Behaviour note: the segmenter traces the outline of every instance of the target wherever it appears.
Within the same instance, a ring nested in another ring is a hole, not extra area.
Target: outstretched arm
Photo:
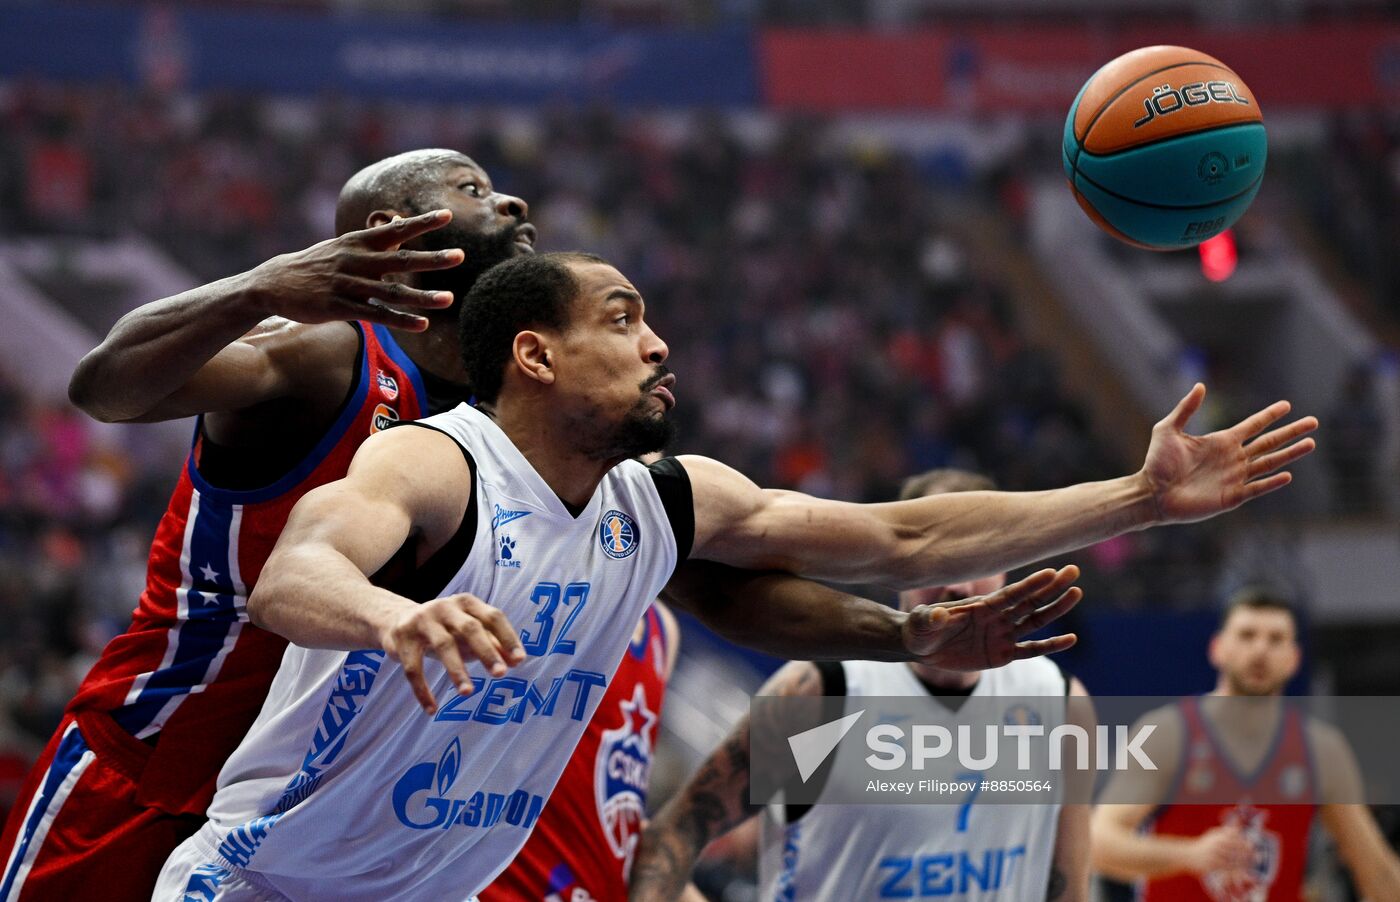
[[[701,457],[680,457],[691,481],[695,500],[695,535],[692,556],[750,569],[776,569],[834,581],[877,583],[899,588],[950,583],[1008,569],[1152,525],[1196,521],[1227,511],[1288,484],[1291,474],[1277,471],[1312,451],[1314,442],[1304,436],[1318,425],[1312,416],[1266,432],[1290,408],[1286,401],[1276,403],[1230,428],[1203,436],[1188,435],[1184,429],[1205,396],[1199,384],[1156,427],[1143,469],[1132,476],[1041,492],[958,492],[887,504],[863,505],[818,499],[798,493],[763,490],[726,465]]]
[[[907,613],[785,573],[742,571],[705,561],[691,561],[681,566],[664,591],[666,599],[730,641],[774,656],[807,660],[852,660],[916,661],[951,670],[977,670],[1000,666],[1013,660],[1062,651],[1073,645],[1076,637],[1069,633],[1042,640],[1022,639],[1071,610],[1083,594],[1071,585],[1078,575],[1077,567],[1040,571],[993,594],[946,605],[923,605]]]
[[[401,664],[425,710],[437,709],[423,672],[423,655],[438,657],[464,696],[473,690],[464,662],[476,658],[498,677],[525,657],[517,635],[503,613],[471,595],[454,595],[421,604],[370,583],[368,575],[377,571],[412,537],[416,537],[417,563],[422,563],[451,538],[462,521],[471,493],[472,473],[454,440],[430,429],[406,427],[377,434],[360,447],[345,478],[310,491],[297,503],[247,603],[250,621],[305,647],[346,649],[381,648]],[[412,468],[402,467],[403,460],[414,460]]]
[[[723,743],[710,755],[680,793],[665,806],[643,831],[630,876],[629,902],[671,902],[679,897],[690,876],[697,857],[707,844],[759,810],[748,802],[750,766],[749,717],[745,715]],[[784,666],[759,690],[761,695],[818,696],[822,695],[821,676],[811,662],[793,662]]]
[[[93,417],[108,422],[162,421],[216,410],[240,409],[294,393],[297,353],[279,354],[287,323],[256,327],[270,316],[310,324],[360,319],[418,332],[427,326],[425,318],[370,302],[371,298],[407,308],[440,308],[452,304],[451,293],[422,291],[381,278],[396,273],[447,268],[460,264],[463,252],[397,250],[400,244],[451,221],[447,211],[437,211],[346,234],[295,253],[278,256],[251,270],[139,307],[118,321],[101,344],[81,360],[70,381],[70,400]]]

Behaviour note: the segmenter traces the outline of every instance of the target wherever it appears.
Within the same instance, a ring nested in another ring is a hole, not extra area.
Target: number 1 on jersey
[[[555,653],[573,655],[576,643],[566,637],[575,620],[586,605],[591,585],[587,582],[570,583],[563,587],[554,582],[541,582],[534,588],[530,600],[540,606],[535,615],[534,622],[539,625],[537,630],[533,628],[519,630],[523,648],[529,656],[542,656]],[[552,646],[549,642],[554,632],[555,618],[561,603],[569,612]]]

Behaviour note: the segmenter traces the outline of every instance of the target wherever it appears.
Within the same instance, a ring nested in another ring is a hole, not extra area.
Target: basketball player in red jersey
[[[337,209],[338,238],[268,261],[252,271],[144,306],[119,321],[103,343],[80,363],[69,389],[74,403],[105,422],[144,422],[199,415],[194,444],[154,540],[145,588],[128,631],[111,642],[88,675],[28,780],[0,838],[0,900],[76,898],[101,885],[104,898],[146,898],[169,851],[202,823],[218,770],[257,714],[286,642],[247,623],[243,605],[295,502],[310,489],[343,476],[360,442],[388,425],[454,406],[467,395],[457,346],[454,302],[490,264],[532,250],[535,235],[524,200],[495,192],[486,174],[467,157],[448,151],[419,151],[382,161],[356,174],[343,189]],[[381,280],[411,274],[416,285]]]
[[[336,238],[268,261],[251,271],[146,305],[123,318],[80,364],[69,387],[73,402],[100,421],[141,423],[199,415],[193,448],[152,544],[147,583],[128,631],[108,644],[25,783],[0,837],[0,902],[79,897],[100,885],[105,900],[147,899],[171,849],[201,826],[219,769],[259,712],[286,642],[249,624],[243,606],[294,504],[307,490],[343,477],[356,448],[376,430],[456,405],[469,395],[457,340],[457,304],[481,272],[505,258],[532,251],[535,237],[525,201],[495,191],[487,174],[468,157],[449,150],[420,150],[379,161],[349,179],[337,203]],[[878,606],[787,577],[728,577],[687,598],[762,597],[765,604],[706,608],[699,616],[723,635],[800,645],[828,655],[930,655],[993,635],[992,653],[1039,652],[1040,643],[1023,643],[1004,609],[980,604],[949,614],[892,618]],[[463,600],[458,627],[493,609]],[[961,629],[941,633],[937,625],[957,621]]]
[[[1332,836],[1362,893],[1369,902],[1400,901],[1400,861],[1386,843],[1365,805],[1332,803],[1327,799],[1359,799],[1361,781],[1350,747],[1335,729],[1306,719],[1297,709],[1280,704],[1222,703],[1221,696],[1277,700],[1300,664],[1295,618],[1285,601],[1252,589],[1234,597],[1209,648],[1210,661],[1220,674],[1215,692],[1145,716],[1157,729],[1143,744],[1157,771],[1120,771],[1106,791],[1108,798],[1159,799],[1160,803],[1100,804],[1091,821],[1094,866],[1109,877],[1139,881],[1139,897],[1147,902],[1297,902],[1302,896],[1308,837],[1315,814]],[[1296,804],[1249,802],[1249,798],[1296,799]],[[1234,804],[1220,804],[1220,798],[1238,799]]]

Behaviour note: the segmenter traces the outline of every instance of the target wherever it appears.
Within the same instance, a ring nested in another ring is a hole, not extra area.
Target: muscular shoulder
[[[460,445],[450,436],[436,429],[408,424],[372,435],[356,453],[346,478],[358,491],[367,495],[378,494],[398,499],[409,511],[415,524],[422,530],[428,545],[435,548],[454,533],[462,520],[472,496],[473,474],[471,463]]]
[[[347,322],[307,324],[274,317],[265,320],[241,338],[240,342],[266,358],[286,379],[290,393],[295,396],[327,400],[337,405],[353,381],[361,347],[361,336],[358,328]]]

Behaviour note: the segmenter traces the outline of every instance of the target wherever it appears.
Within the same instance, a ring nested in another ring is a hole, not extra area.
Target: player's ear
[[[513,343],[512,353],[515,364],[527,378],[532,379],[542,384],[552,384],[556,378],[546,337],[537,332],[526,330],[517,334]]]
[[[1220,634],[1217,633],[1211,637],[1207,647],[1207,655],[1210,665],[1217,671],[1221,669],[1221,664],[1219,654],[1219,646],[1221,639]]]
[[[371,212],[366,221],[366,228],[372,228],[392,222],[395,218],[408,218],[409,214],[394,210],[382,209]]]

